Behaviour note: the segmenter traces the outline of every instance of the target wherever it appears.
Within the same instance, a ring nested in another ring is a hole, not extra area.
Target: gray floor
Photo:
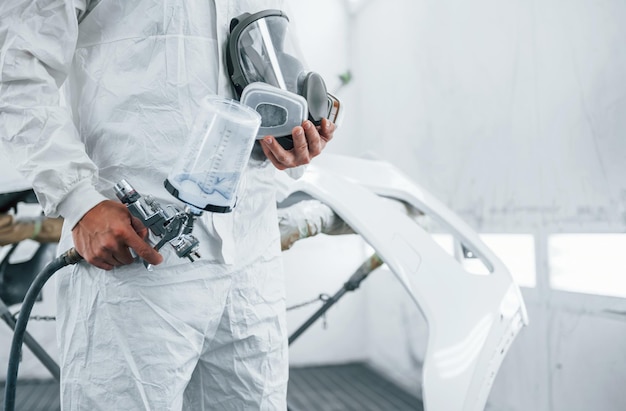
[[[355,363],[347,365],[294,368],[290,369],[290,380],[288,394],[289,411],[350,411],[423,411],[421,401],[387,380],[364,364]],[[54,380],[42,381],[19,381],[16,393],[16,411],[60,411],[58,385]],[[2,397],[4,397],[4,386],[2,385]]]
[[[19,380],[17,386],[15,400],[15,411],[60,411],[58,383],[54,380],[28,381]],[[2,389],[2,404],[4,404],[4,385],[3,381],[0,385]]]
[[[419,399],[403,390],[364,364],[357,363],[335,366],[329,366],[294,368],[290,369],[290,378],[288,394],[289,411],[423,411],[423,405]]]

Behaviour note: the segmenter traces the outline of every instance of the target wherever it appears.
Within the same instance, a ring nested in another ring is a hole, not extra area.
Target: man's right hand
[[[88,211],[72,230],[75,249],[88,263],[105,270],[110,270],[115,267],[132,263],[134,259],[130,252],[132,248],[137,255],[152,265],[156,265],[162,262],[162,256],[144,240],[147,236],[148,232],[139,219],[133,217],[123,204],[109,200],[104,200]]]

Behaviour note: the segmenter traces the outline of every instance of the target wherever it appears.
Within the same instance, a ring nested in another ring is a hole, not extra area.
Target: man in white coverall
[[[195,225],[194,234],[200,241],[200,260],[193,263],[177,257],[173,249],[165,246],[159,254],[144,241],[145,231],[116,198],[112,186],[124,178],[141,193],[150,194],[164,205],[176,201],[162,185],[180,148],[185,144],[192,110],[207,94],[233,97],[223,58],[230,19],[244,12],[284,8],[284,1],[168,0],[7,0],[0,2],[0,134],[3,147],[31,181],[46,215],[65,217],[60,252],[74,246],[86,261],[57,272],[58,302],[57,323],[61,369],[61,401],[64,410],[285,410],[288,373],[285,299],[273,179],[274,171],[304,164],[321,152],[336,127],[325,119],[318,128],[307,121],[293,130],[294,148],[286,152],[270,135],[257,143],[247,167],[234,211],[226,214],[204,212]],[[156,267],[151,272],[134,257],[129,249]],[[68,108],[60,105],[59,86],[65,87]]]

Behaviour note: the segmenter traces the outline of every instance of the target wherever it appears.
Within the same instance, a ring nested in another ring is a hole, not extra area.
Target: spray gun
[[[200,242],[191,234],[195,219],[203,212],[187,205],[183,210],[174,205],[169,205],[165,208],[151,196],[142,197],[126,180],[122,180],[113,187],[119,200],[126,205],[131,214],[142,221],[144,226],[150,230],[152,234],[160,238],[158,242],[154,247],[158,252],[168,241],[180,258],[188,258],[191,262],[200,257],[197,251]]]

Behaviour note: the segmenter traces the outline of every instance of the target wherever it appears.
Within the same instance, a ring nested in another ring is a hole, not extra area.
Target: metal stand
[[[24,339],[24,343],[30,350],[50,372],[57,382],[60,380],[60,369],[58,365],[32,336],[27,332],[25,332]],[[7,305],[0,298],[0,315],[13,331],[15,331],[16,322]]]
[[[305,331],[348,292],[356,290],[369,274],[377,268],[381,266],[384,262],[375,254],[370,257],[359,267],[338,292],[337,292],[325,302],[323,306],[319,309],[302,325],[290,336],[288,341],[290,345]]]
[[[10,250],[4,257],[0,264],[0,316],[15,333],[17,321],[13,314],[9,311],[9,305],[16,304],[24,301],[25,295],[30,285],[37,274],[47,264],[50,259],[54,258],[54,251],[55,245],[51,244],[41,244],[31,259],[27,262],[15,264],[9,264],[9,259],[16,249],[18,244],[14,244]],[[60,367],[50,356],[45,350],[27,331],[24,335],[24,343],[29,349],[50,372],[54,378],[58,381],[60,380]]]
[[[360,266],[344,284],[340,290],[336,292],[333,296],[326,300],[323,306],[319,309],[292,334],[288,340],[289,346],[303,333],[331,308],[336,303],[348,292],[358,289],[361,283],[367,278],[370,273],[383,264],[383,261],[375,254],[373,254]],[[287,411],[293,410],[287,404]]]

